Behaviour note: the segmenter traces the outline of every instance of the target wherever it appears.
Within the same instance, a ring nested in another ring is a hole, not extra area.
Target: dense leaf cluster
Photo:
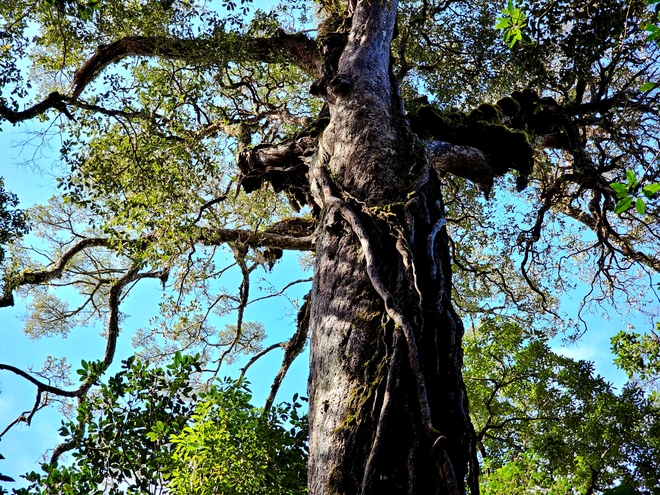
[[[551,351],[546,336],[525,330],[512,322],[488,320],[466,338],[466,378],[472,414],[481,454],[485,462],[485,493],[531,493],[535,487],[555,490],[559,493],[600,493],[620,482],[627,483],[646,494],[656,494],[660,490],[657,467],[660,463],[660,405],[656,397],[647,397],[636,382],[628,382],[619,393],[594,371],[593,362],[574,360]]]
[[[282,403],[268,413],[250,404],[251,395],[246,382],[227,379],[198,395],[192,379],[199,368],[199,358],[177,354],[172,363],[163,368],[156,368],[135,358],[122,361],[122,371],[100,384],[98,393],[83,399],[78,406],[76,420],[64,422],[60,430],[63,440],[73,448],[70,462],[42,464],[43,473],[31,472],[24,477],[31,483],[28,488],[11,491],[20,495],[39,494],[119,494],[194,493],[246,493],[298,494],[305,492],[306,443],[307,435],[305,419],[299,415],[300,402]]]
[[[4,180],[0,176],[0,263],[4,262],[5,254],[4,246],[10,242],[19,238],[29,231],[27,216],[24,211],[16,208],[19,201],[16,195],[4,189]]]

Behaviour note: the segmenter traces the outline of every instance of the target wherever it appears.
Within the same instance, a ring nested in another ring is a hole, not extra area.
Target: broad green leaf
[[[646,196],[650,198],[660,191],[660,183],[653,183],[647,185],[643,187],[642,191]]]
[[[626,185],[622,183],[618,182],[614,182],[609,185],[618,193],[628,193],[628,189]]]
[[[647,82],[640,87],[640,91],[648,91],[653,89],[657,87],[658,85],[658,83],[651,82]]]
[[[637,211],[640,215],[644,215],[646,210],[646,205],[644,201],[640,198],[638,198],[635,203],[635,207]]]
[[[632,203],[633,199],[632,197],[626,197],[618,202],[614,210],[615,215],[616,214],[620,214],[628,210]]]

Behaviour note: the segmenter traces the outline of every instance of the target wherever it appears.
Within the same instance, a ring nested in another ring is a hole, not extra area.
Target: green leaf
[[[640,87],[640,91],[646,92],[644,91],[649,91],[656,88],[658,85],[658,83],[651,82],[647,82]]]
[[[628,190],[627,185],[619,182],[615,182],[610,184],[611,187],[618,193],[628,193]]]
[[[653,30],[652,34],[649,35],[646,40],[649,41],[653,41],[657,39],[660,35],[660,30],[657,29],[657,26],[655,30]]]
[[[624,212],[629,209],[632,203],[633,199],[632,197],[626,197],[618,202],[614,210],[615,215],[616,214],[620,214]]]
[[[635,207],[637,211],[640,215],[644,215],[646,210],[646,205],[644,201],[640,198],[638,198],[635,203]]]
[[[652,198],[657,193],[660,191],[660,183],[653,183],[647,185],[643,187],[642,191],[645,196],[649,198]]]

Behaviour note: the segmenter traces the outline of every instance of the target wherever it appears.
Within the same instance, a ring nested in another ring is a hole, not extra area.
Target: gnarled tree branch
[[[315,243],[315,235],[312,234],[304,237],[298,237],[275,234],[261,231],[257,232],[234,229],[210,228],[201,231],[199,241],[206,245],[216,245],[231,242],[235,242],[255,247],[268,247],[292,250],[305,251],[313,251]]]
[[[72,86],[72,97],[77,98],[91,81],[107,66],[130,56],[157,57],[194,62],[205,60],[215,56],[233,61],[286,62],[295,65],[316,78],[321,75],[321,59],[316,46],[316,42],[301,33],[289,34],[279,29],[274,36],[267,38],[239,37],[238,42],[232,48],[221,42],[224,33],[217,37],[198,39],[187,39],[160,37],[131,36],[120,39],[110,44],[99,47],[94,55],[76,72]]]
[[[119,311],[120,297],[125,286],[140,277],[138,266],[133,266],[127,270],[122,277],[115,281],[109,291],[108,302],[109,314],[106,329],[106,347],[102,361],[102,365],[98,372],[103,372],[112,364],[116,348],[116,344],[119,333]],[[47,384],[37,379],[30,374],[16,367],[5,364],[0,364],[0,370],[9,371],[25,379],[37,387],[37,401],[43,392],[59,396],[71,398],[84,396],[98,379],[97,373],[91,373],[76,390],[67,390]],[[11,427],[21,421],[28,421],[21,416],[5,429],[2,434],[6,433]],[[30,419],[38,407],[37,402],[29,416]],[[59,455],[63,452],[62,448],[55,448]],[[69,448],[73,447],[72,443]]]
[[[586,226],[595,232],[601,240],[606,240],[617,246],[621,251],[624,256],[650,268],[660,274],[660,259],[655,258],[635,249],[624,239],[609,229],[600,229],[598,223],[598,219],[579,208],[563,203],[557,203],[552,208],[570,217]]]
[[[289,368],[295,359],[302,351],[306,342],[309,328],[310,310],[309,299],[309,295],[305,295],[305,300],[298,313],[297,325],[297,329],[295,333],[289,341],[282,345],[285,352],[281,366],[274,380],[268,397],[263,409],[267,411],[271,408],[281,384]]]
[[[66,251],[62,255],[53,268],[46,270],[31,272],[24,272],[20,274],[16,280],[12,280],[9,284],[5,282],[4,292],[0,299],[0,307],[13,306],[14,300],[12,291],[16,288],[22,285],[30,285],[46,283],[54,279],[60,278],[66,266],[75,255],[91,247],[109,247],[110,243],[109,239],[103,238],[87,238],[79,241]]]

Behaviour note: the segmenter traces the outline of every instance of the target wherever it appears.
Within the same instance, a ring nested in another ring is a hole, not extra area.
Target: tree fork
[[[474,432],[467,415],[467,398],[461,373],[463,325],[451,306],[451,268],[439,182],[422,147],[410,131],[390,69],[390,47],[397,3],[359,2],[355,9],[349,39],[324,95],[330,111],[330,122],[319,142],[318,154],[311,160],[312,192],[321,209],[316,247],[317,256],[310,312],[311,348],[309,390],[310,443],[309,486],[310,494],[407,493],[463,494],[468,467],[471,493],[478,493]]]

